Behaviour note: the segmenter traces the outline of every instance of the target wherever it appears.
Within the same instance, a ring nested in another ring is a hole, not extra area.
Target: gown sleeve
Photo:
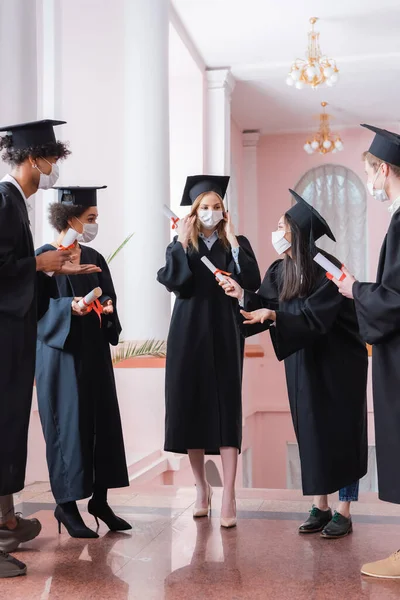
[[[384,342],[392,335],[398,332],[400,327],[400,209],[393,215],[386,239],[386,252],[382,279],[380,283],[372,283],[356,282],[353,287],[353,293],[361,337],[369,344],[378,344]]]
[[[235,261],[233,256],[228,268],[228,271],[232,273],[232,279],[236,280],[245,290],[255,291],[259,289],[261,281],[260,273],[257,260],[248,239],[243,236],[237,236],[237,240],[239,244],[239,250],[237,259],[241,273],[237,273],[237,269],[235,269]]]
[[[193,274],[190,268],[187,255],[181,243],[176,238],[168,246],[166,252],[166,265],[158,271],[157,277],[157,281],[166,287],[169,292],[174,292],[178,298],[190,298],[193,292],[194,286]]]
[[[58,289],[55,277],[50,277],[43,274],[42,282],[38,286],[38,332],[37,336],[40,341],[49,346],[56,349],[63,350],[65,346],[71,328],[72,316],[71,304],[73,297],[58,297]],[[36,250],[36,257],[46,251],[57,250],[47,245]]]
[[[5,194],[0,194],[0,312],[19,318],[24,317],[32,304],[35,295],[36,277],[36,260],[34,256],[18,259],[16,254],[16,250],[21,229],[20,216],[17,209],[9,197]]]
[[[99,253],[99,265],[102,270],[99,275],[100,286],[104,294],[99,299],[102,304],[107,300],[112,299],[114,310],[111,315],[102,315],[102,326],[107,340],[111,345],[116,346],[119,341],[119,337],[122,330],[117,311],[117,299],[110,271],[107,263],[103,256]]]
[[[330,330],[335,322],[343,303],[349,301],[339,294],[335,284],[324,277],[316,289],[306,300],[298,312],[294,313],[277,310],[276,315],[276,326],[270,329],[273,344],[278,360],[282,360],[311,344]]]
[[[271,266],[266,273],[260,288],[257,293],[246,289],[244,290],[243,309],[249,312],[262,308],[267,308],[273,310],[277,310],[279,306],[279,292],[278,285],[279,269],[282,261],[277,259]],[[240,314],[241,324],[241,330],[243,335],[247,338],[267,330],[271,327],[273,321],[267,321],[262,324],[248,325],[243,325],[243,318]]]

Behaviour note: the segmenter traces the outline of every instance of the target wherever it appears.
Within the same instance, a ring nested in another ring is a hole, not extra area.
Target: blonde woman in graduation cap
[[[221,455],[224,481],[221,516],[221,527],[236,526],[235,482],[238,456],[241,448],[242,430],[241,386],[244,342],[236,320],[237,304],[226,296],[216,283],[213,275],[200,259],[206,256],[218,270],[232,273],[232,277],[247,289],[256,290],[260,284],[260,275],[257,262],[248,240],[242,236],[236,236],[233,225],[224,207],[223,201],[230,177],[201,175],[188,177],[181,204],[190,207],[190,214],[181,221],[178,234],[167,248],[165,265],[158,273],[158,281],[175,294],[176,298],[169,332],[166,371],[166,416],[165,451],[188,454],[196,484],[197,498],[194,510],[194,517],[208,516],[210,510],[212,492],[205,475],[205,455]]]
[[[337,288],[312,258],[317,251],[314,242],[325,235],[336,241],[330,229],[321,215],[294,191],[290,191],[296,202],[279,221],[277,231],[272,233],[272,243],[280,258],[269,267],[257,295],[230,279],[222,285],[228,295],[239,300],[245,320],[243,328],[247,337],[269,328],[277,359],[285,362],[287,385],[293,423],[299,447],[304,495],[314,497],[314,504],[307,521],[300,526],[299,533],[306,534],[321,532],[322,537],[329,539],[346,536],[353,530],[349,504],[358,499],[358,481],[367,472],[367,421],[366,392],[368,359],[365,345],[360,338],[354,304],[337,293]],[[338,510],[333,514],[328,504],[328,495],[339,490],[339,502]],[[319,250],[339,267],[341,263]]]

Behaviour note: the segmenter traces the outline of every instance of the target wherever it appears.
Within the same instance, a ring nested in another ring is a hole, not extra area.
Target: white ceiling
[[[329,113],[334,116],[333,128],[352,127],[363,121],[380,125],[400,123],[400,0],[394,0],[318,0],[171,0],[189,36],[208,68],[230,67],[237,81],[232,100],[232,112],[235,120],[242,129],[260,129],[264,134],[310,130],[316,122],[312,117],[320,111],[320,101],[329,102]],[[339,82],[332,88],[297,90],[286,85],[285,80],[292,61],[305,55],[309,22],[311,16],[320,17],[316,28],[320,33],[321,51],[337,61],[341,76]]]

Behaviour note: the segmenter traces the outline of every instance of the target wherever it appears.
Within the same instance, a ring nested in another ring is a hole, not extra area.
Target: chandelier
[[[325,154],[329,152],[335,153],[344,149],[343,143],[339,135],[335,138],[331,133],[329,123],[330,115],[325,112],[327,104],[326,102],[322,102],[323,112],[319,115],[320,123],[319,129],[312,140],[308,140],[304,146],[304,150],[309,154],[317,152],[321,154]]]
[[[339,71],[334,60],[322,55],[319,43],[319,32],[314,31],[314,26],[318,19],[314,17],[310,19],[311,29],[308,34],[308,47],[306,59],[296,59],[293,63],[286,82],[289,86],[294,86],[298,89],[302,89],[306,85],[310,85],[313,89],[317,89],[321,84],[325,84],[330,87],[334,85],[338,80],[338,75]]]

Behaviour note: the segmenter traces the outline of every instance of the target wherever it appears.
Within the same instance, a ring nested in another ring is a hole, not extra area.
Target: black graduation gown
[[[400,504],[400,466],[399,462],[400,450],[400,209],[393,216],[381,250],[376,283],[367,283],[355,282],[353,289],[356,309],[362,337],[367,342],[373,345],[372,359],[373,391],[377,464],[379,496],[382,500]]]
[[[26,204],[20,192],[11,182],[0,182],[0,384],[0,496],[19,492],[24,486],[27,451],[27,440],[33,388],[35,357],[36,329],[36,263]]]
[[[39,298],[40,309],[43,314],[38,323],[36,378],[39,411],[46,443],[46,452],[52,491],[57,503],[78,500],[92,495],[94,484],[104,488],[113,488],[129,486],[120,416],[109,344],[117,345],[121,329],[116,308],[116,297],[109,269],[102,255],[92,248],[82,246],[81,263],[97,264],[102,269],[101,273],[68,276],[60,275],[55,277],[56,289],[45,310],[46,299]],[[99,285],[103,291],[102,303],[106,298],[112,298],[114,306],[114,315],[103,316],[101,329],[98,316],[94,311],[83,317],[73,316],[71,312],[72,297],[83,296]],[[48,244],[37,250],[37,254],[56,248]]]
[[[167,344],[166,377],[166,409],[165,450],[178,453],[186,453],[188,449],[205,449],[207,454],[219,454],[221,446],[241,448],[242,428],[241,385],[244,342],[236,320],[237,302],[228,297],[218,285],[213,275],[201,261],[201,256],[207,256],[217,268],[230,272],[234,278],[249,289],[256,290],[260,284],[260,275],[256,259],[247,239],[239,235],[238,240],[240,246],[238,260],[241,271],[240,275],[235,274],[235,265],[231,250],[227,250],[218,239],[209,251],[203,240],[199,239],[199,252],[189,249],[187,254],[177,238],[167,247],[166,264],[158,273],[157,280],[176,295]]]
[[[274,348],[278,360],[284,360],[290,407],[300,455],[303,491],[304,495],[318,495],[329,494],[355,482],[367,473],[367,416],[366,393],[368,360],[366,348],[359,334],[354,303],[339,294],[335,285],[322,273],[310,297],[278,302],[283,260],[278,260],[268,269],[258,294],[245,292],[245,310],[254,310],[263,306],[277,311],[276,326],[264,325],[264,329],[269,327]],[[246,334],[251,333],[251,326],[246,326]],[[334,262],[338,261],[327,255]]]

